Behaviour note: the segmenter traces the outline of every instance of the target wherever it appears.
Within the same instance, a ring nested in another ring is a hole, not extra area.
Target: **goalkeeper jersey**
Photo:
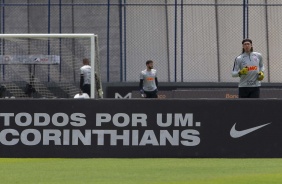
[[[261,54],[257,52],[251,52],[250,54],[246,53],[241,54],[240,56],[236,57],[233,68],[232,75],[234,77],[239,77],[239,76],[238,72],[245,67],[248,67],[248,72],[246,75],[242,75],[240,76],[239,87],[257,87],[261,86],[261,82],[256,78],[258,78],[258,74],[260,71],[264,71],[263,59],[262,58]]]
[[[81,67],[80,70],[80,74],[83,75],[84,78],[83,85],[86,84],[91,84],[91,66],[89,65],[85,65]]]
[[[142,71],[141,70],[140,79],[143,80],[143,90],[146,91],[153,91],[157,89],[156,83],[155,80],[157,77],[157,71],[154,69],[152,69],[149,71],[146,69]]]

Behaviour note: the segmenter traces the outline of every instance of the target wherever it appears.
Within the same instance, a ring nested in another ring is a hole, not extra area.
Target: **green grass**
[[[202,183],[216,184],[278,184],[282,183],[282,159],[37,159],[33,158],[25,159],[16,159],[0,158],[0,184],[33,184],[31,183],[41,184],[49,183],[56,184],[88,183],[103,184],[193,184],[204,184]]]

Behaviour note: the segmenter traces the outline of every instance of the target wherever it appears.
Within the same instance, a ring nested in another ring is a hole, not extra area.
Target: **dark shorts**
[[[158,90],[153,90],[155,91],[144,91],[144,92],[146,96],[146,98],[158,98],[157,91]]]
[[[239,98],[259,98],[260,96],[260,87],[239,87]]]
[[[82,92],[85,93],[87,93],[90,97],[90,84],[84,84],[82,88]]]

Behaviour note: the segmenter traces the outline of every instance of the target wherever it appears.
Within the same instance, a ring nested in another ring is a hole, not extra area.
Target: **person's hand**
[[[146,96],[146,95],[143,89],[141,89],[140,92],[142,98],[145,98]]]
[[[261,70],[258,74],[258,78],[256,78],[260,81],[262,81],[264,78],[264,74]]]
[[[247,66],[245,67],[239,71],[239,76],[243,75],[247,75],[248,71],[248,67]]]
[[[102,89],[98,89],[98,96],[99,98],[103,98],[103,93]]]

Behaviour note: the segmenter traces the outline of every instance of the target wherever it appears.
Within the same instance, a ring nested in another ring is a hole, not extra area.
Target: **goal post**
[[[99,78],[100,87],[102,88],[99,59],[98,36],[94,34],[0,34],[0,84],[6,88],[6,96],[14,96],[17,98],[27,97],[40,98],[73,98],[75,94],[79,93],[80,69],[84,58],[88,58],[91,63],[91,99],[98,95],[96,93],[95,72]]]

